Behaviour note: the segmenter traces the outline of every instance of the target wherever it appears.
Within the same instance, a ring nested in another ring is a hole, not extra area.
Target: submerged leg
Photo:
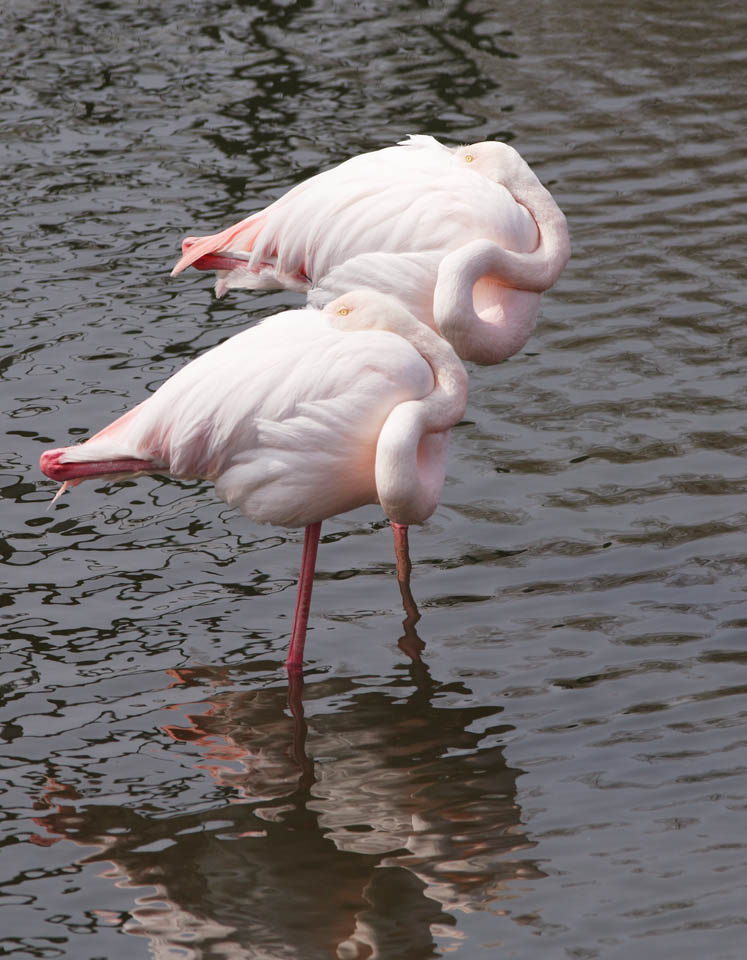
[[[288,704],[293,720],[293,734],[292,757],[301,769],[301,777],[298,785],[299,789],[306,791],[315,781],[313,761],[307,755],[305,747],[308,729],[305,719],[302,699],[304,683],[302,670],[291,669],[288,674]]]
[[[310,604],[316,558],[321,528],[321,521],[306,526],[301,566],[292,632],[288,655],[285,665],[288,670],[301,670],[303,665],[303,654]]]
[[[408,526],[391,522],[394,538],[397,569],[397,577],[406,617],[403,622],[405,633],[399,642],[400,649],[413,660],[419,660],[421,652],[425,645],[418,636],[415,630],[415,624],[420,620],[420,614],[411,591],[410,582],[412,567],[409,555],[408,532]]]

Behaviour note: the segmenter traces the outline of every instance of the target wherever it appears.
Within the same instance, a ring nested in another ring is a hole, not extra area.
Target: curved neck
[[[432,392],[422,399],[400,403],[392,411],[380,431],[375,460],[375,479],[379,501],[389,519],[402,524],[421,523],[432,513],[439,501],[444,480],[449,429],[461,420],[466,406],[468,383],[466,371],[451,347],[427,327],[414,320],[406,337],[429,364],[434,374],[435,384]]]
[[[441,262],[434,292],[434,320],[441,334],[453,344],[462,358],[484,363],[498,362],[513,354],[524,345],[532,331],[536,312],[536,297],[517,298],[524,303],[509,315],[501,310],[498,316],[486,321],[476,312],[473,300],[473,287],[480,278],[489,278],[508,288],[533,294],[541,294],[555,283],[570,257],[570,241],[565,217],[550,194],[516,151],[506,145],[501,145],[501,180],[517,202],[526,207],[536,222],[540,239],[537,246],[531,253],[522,253],[506,249],[489,240],[473,240],[447,255]]]

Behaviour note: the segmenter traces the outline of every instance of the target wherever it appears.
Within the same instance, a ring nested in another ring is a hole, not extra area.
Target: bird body
[[[365,286],[397,297],[418,319],[444,334],[445,327],[459,326],[457,353],[463,358],[482,363],[497,363],[522,347],[534,328],[540,294],[555,282],[570,254],[567,229],[562,212],[519,154],[507,144],[492,142],[451,149],[430,137],[416,136],[398,145],[355,157],[296,186],[265,209],[216,234],[184,239],[183,255],[172,272],[176,274],[190,265],[218,270],[217,295],[231,288],[269,289],[284,288],[306,293],[310,304],[319,307],[354,288]],[[482,258],[483,273],[474,277],[469,261],[458,257],[476,239],[488,244],[494,256]],[[456,298],[462,306],[468,296],[471,308],[459,317],[448,309]],[[451,271],[441,272],[445,257],[451,255]]]
[[[387,466],[379,468],[382,488],[392,489],[388,500],[395,522],[420,522],[436,505],[416,500],[413,489],[396,490],[399,474],[405,485],[405,461],[420,456],[424,483],[440,488],[445,467],[446,430],[461,417],[466,399],[466,381],[460,364],[448,346],[383,297],[366,294],[359,310],[385,314],[394,327],[415,333],[418,346],[427,340],[430,363],[408,337],[389,329],[339,328],[341,323],[358,323],[351,307],[350,320],[339,318],[333,311],[294,310],[267,319],[192,361],[161,386],[152,396],[86,442],[42,457],[43,471],[56,464],[60,478],[92,461],[111,465],[104,476],[132,472],[168,473],[177,478],[201,477],[215,482],[218,495],[256,521],[300,527],[381,499],[377,490],[377,455]],[[447,379],[458,381],[458,396],[435,432],[417,425],[423,411],[438,405],[432,351],[447,367]],[[136,465],[136,470],[117,470],[118,460]]]
[[[87,444],[70,449],[66,462],[90,456],[105,460],[122,457],[153,462],[156,468],[178,478],[200,477],[216,483],[218,495],[256,521],[299,527],[374,500],[373,464],[377,435],[392,406],[403,399],[419,399],[433,387],[430,368],[407,342],[393,334],[379,332],[354,336],[340,335],[321,316],[305,317],[305,311],[293,311],[260,323],[193,361],[169,380],[126,421],[118,422]],[[362,345],[375,357],[386,356],[386,365],[364,367]]]
[[[230,255],[247,258],[217,280],[218,296],[233,288],[274,289],[281,287],[306,292],[316,288],[332,270],[354,257],[371,253],[447,252],[474,238],[485,237],[510,249],[529,251],[537,247],[537,227],[528,211],[516,203],[506,187],[472,170],[432,137],[416,136],[403,143],[352,158],[297,185],[265,209],[212,236],[184,239],[184,254],[173,270],[174,275],[206,254],[228,249]]]

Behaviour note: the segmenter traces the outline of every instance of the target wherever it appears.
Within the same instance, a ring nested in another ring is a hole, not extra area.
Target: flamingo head
[[[505,182],[508,171],[523,161],[515,149],[502,141],[486,141],[456,148],[454,152],[455,158],[459,165],[482,175],[495,182]]]
[[[395,298],[370,289],[363,288],[348,292],[327,304],[323,309],[332,319],[332,324],[335,328],[343,330],[382,329],[391,330],[416,322],[412,314]]]

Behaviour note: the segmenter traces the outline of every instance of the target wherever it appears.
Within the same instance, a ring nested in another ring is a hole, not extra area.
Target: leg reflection
[[[303,697],[304,679],[302,670],[298,669],[288,670],[288,706],[293,719],[293,736],[291,752],[292,758],[302,771],[298,786],[299,790],[307,791],[316,779],[314,772],[313,762],[307,756],[305,747],[308,729],[304,714],[303,703]]]

